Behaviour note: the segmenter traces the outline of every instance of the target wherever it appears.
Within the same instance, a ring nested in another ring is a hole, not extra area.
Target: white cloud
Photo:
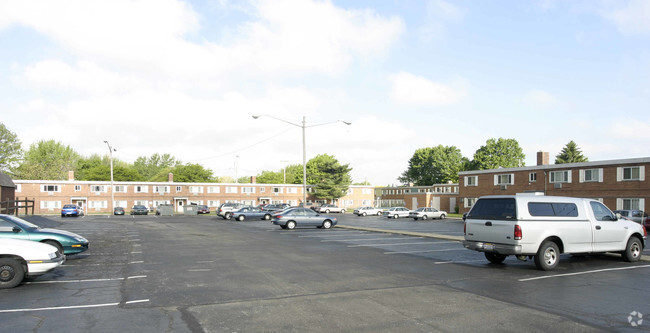
[[[398,104],[423,107],[447,105],[455,103],[462,99],[465,93],[461,83],[456,83],[455,86],[447,85],[432,81],[426,78],[406,72],[400,72],[389,77],[392,85],[390,95],[391,99]]]
[[[625,34],[646,34],[650,33],[650,2],[645,0],[632,0],[625,2],[621,1],[613,2],[617,8],[602,10],[601,13],[605,18],[614,22],[617,26],[619,30]]]
[[[536,107],[547,108],[555,106],[557,103],[557,99],[553,95],[543,90],[535,89],[529,91],[525,93],[523,98],[524,102],[530,106]]]

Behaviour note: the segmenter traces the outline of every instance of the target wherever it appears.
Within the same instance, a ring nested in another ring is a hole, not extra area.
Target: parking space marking
[[[415,251],[411,251],[391,252],[384,252],[384,254],[389,254],[387,255],[394,254],[404,254],[419,253],[438,252],[454,251],[465,250],[465,248],[452,248],[448,249],[428,250]]]
[[[129,264],[135,264],[144,263],[144,261],[131,261],[133,262],[129,262]]]
[[[367,247],[386,246],[394,246],[411,245],[432,244],[437,244],[441,242],[431,241],[427,241],[429,242],[419,242],[399,243],[382,243],[368,244],[364,244],[348,245],[348,247]]]
[[[70,306],[52,307],[38,308],[34,308],[14,309],[0,310],[0,313],[28,312],[37,311],[60,310],[73,309],[94,308],[101,307],[118,306],[122,303],[117,302],[115,303],[106,303],[100,304],[82,305]],[[145,299],[141,300],[137,300],[124,302],[124,304],[132,304],[136,303],[149,302],[149,299]]]
[[[211,260],[207,260],[203,261],[197,261],[197,263],[212,263],[215,261]]]
[[[125,280],[145,278],[147,277],[146,275],[143,275],[139,276],[133,276],[125,278],[111,278],[95,279],[73,280],[60,280],[44,281],[40,281],[24,282],[24,284],[43,284],[66,283],[74,283],[95,282],[118,281]]]
[[[336,233],[342,233],[338,235],[305,235],[299,235],[298,238],[319,238],[338,237],[348,235],[368,234],[369,233],[365,231],[353,232],[345,232],[341,231]],[[294,234],[295,236],[295,233],[291,233]]]
[[[485,262],[485,260],[468,260],[466,261],[450,261],[438,262],[434,262],[434,265],[445,264],[449,264],[464,263],[481,262]]]
[[[580,272],[569,273],[550,275],[535,277],[531,278],[519,279],[518,282],[524,282],[551,278],[571,276],[600,273],[601,272],[614,271],[634,269],[642,268],[646,268],[650,267],[650,265],[641,265],[639,266],[631,266],[625,267],[611,268],[595,270]]]
[[[192,272],[208,272],[212,270],[210,269],[190,269],[187,271]]]
[[[354,239],[331,239],[321,240],[321,242],[336,242],[357,241],[366,241],[385,240],[395,240],[416,239],[420,239],[424,237],[400,237],[390,238],[395,236],[391,235],[385,235],[385,237],[379,238],[368,238],[364,239],[360,238]]]

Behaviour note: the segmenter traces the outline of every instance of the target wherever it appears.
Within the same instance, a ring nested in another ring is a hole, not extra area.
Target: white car
[[[63,264],[66,256],[59,252],[54,246],[39,242],[15,239],[0,238],[0,289],[12,288],[20,284],[25,277],[41,275]]]
[[[361,207],[354,210],[354,214],[361,216],[374,215],[381,216],[383,213],[383,209],[371,207]]]
[[[389,218],[393,218],[396,219],[402,217],[408,217],[410,212],[408,208],[404,207],[393,207],[386,210],[383,213],[383,215]]]
[[[328,214],[333,213],[345,213],[347,209],[339,207],[332,204],[323,204],[322,206],[318,207],[317,212],[322,213]]]
[[[422,207],[415,210],[409,213],[409,217],[415,220],[421,219],[426,221],[428,218],[435,219],[444,219],[448,213],[445,211],[440,211],[434,208],[430,207]]]

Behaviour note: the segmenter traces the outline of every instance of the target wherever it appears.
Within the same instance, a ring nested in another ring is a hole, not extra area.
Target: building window
[[[372,189],[367,188],[363,188],[362,190],[362,194],[367,195],[373,194],[372,193]]]
[[[170,191],[169,186],[154,186],[153,188],[153,192],[156,193],[169,193]]]
[[[550,183],[571,183],[571,173],[568,169],[563,171],[554,171],[550,172],[550,177],[549,179]]]
[[[255,187],[242,187],[242,193],[255,193]]]
[[[529,172],[529,182],[536,182],[537,178],[537,174],[535,172],[531,172],[530,174]]]
[[[126,193],[127,191],[127,186],[121,185],[118,185],[114,186],[114,192],[122,193]]]
[[[43,185],[42,188],[42,192],[60,192],[60,188],[59,185]]]
[[[106,192],[106,187],[102,185],[92,185],[91,188],[91,192]]]
[[[15,192],[21,192],[21,184],[16,184],[16,187]]]
[[[220,187],[216,186],[209,186],[208,189],[208,193],[220,193]]]
[[[194,194],[203,193],[203,187],[201,186],[189,186],[189,192]]]
[[[57,209],[61,208],[61,202],[59,201],[41,201],[40,205],[41,209]]]
[[[127,207],[127,201],[125,200],[117,200],[113,202],[113,207],[120,207],[124,208]]]
[[[645,174],[644,166],[636,166],[632,167],[619,167],[617,170],[617,175],[618,181],[643,181],[645,177],[644,172]]]
[[[135,193],[148,193],[148,186],[135,186]]]
[[[498,175],[494,175],[494,185],[513,185],[514,183],[514,174],[502,174]]]
[[[260,189],[260,193],[264,193],[265,191],[265,187],[261,187]]]
[[[464,204],[465,208],[470,208],[476,203],[477,199],[478,198],[464,198]]]
[[[216,207],[220,206],[220,200],[208,200],[208,206],[211,207]]]
[[[96,201],[90,200],[92,201],[89,201],[88,207],[92,209],[94,208],[95,209],[108,208],[107,201]]]
[[[295,194],[299,191],[296,190],[299,190],[295,187],[291,187],[287,188],[287,193]]]
[[[464,186],[478,186],[478,176],[467,176],[465,177],[464,178]]]
[[[277,194],[278,193],[283,193],[283,188],[279,187],[273,187],[272,190],[272,192]]]
[[[580,182],[601,182],[603,181],[602,174],[602,169],[587,169],[585,170],[580,170]]]
[[[180,186],[176,186],[176,193],[181,192],[182,192],[182,187]],[[191,190],[190,191],[191,193]]]
[[[646,200],[639,198],[619,198],[621,199],[617,199],[617,209],[630,210],[644,210],[645,203],[644,201]]]
[[[238,193],[238,187],[229,186],[227,187],[226,188],[226,193]]]

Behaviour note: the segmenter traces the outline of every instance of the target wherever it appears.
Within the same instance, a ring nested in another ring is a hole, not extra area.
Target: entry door
[[[414,210],[418,208],[418,201],[416,197],[413,197],[412,200],[412,205],[413,206],[410,208]]]
[[[179,212],[183,212],[183,206],[185,203],[185,201],[183,200],[177,200],[176,207],[177,205],[177,210],[175,211]]]
[[[440,197],[433,197],[432,200],[432,206],[430,207],[436,208],[434,209],[440,210]]]

